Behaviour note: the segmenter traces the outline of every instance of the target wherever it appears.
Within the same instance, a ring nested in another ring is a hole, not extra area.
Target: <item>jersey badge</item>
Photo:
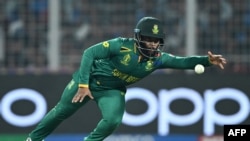
[[[131,59],[131,57],[128,53],[127,55],[125,55],[121,61],[121,63],[127,66]]]
[[[147,62],[147,63],[145,67],[146,71],[149,71],[153,69],[153,62],[154,61],[150,60],[148,61]]]

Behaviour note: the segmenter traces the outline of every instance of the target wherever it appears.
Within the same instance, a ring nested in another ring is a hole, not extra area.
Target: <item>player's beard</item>
[[[138,46],[138,48],[141,54],[145,57],[149,58],[153,58],[157,57],[160,51],[158,47],[157,48],[153,48],[145,47],[147,46],[143,43],[139,43],[141,44]]]

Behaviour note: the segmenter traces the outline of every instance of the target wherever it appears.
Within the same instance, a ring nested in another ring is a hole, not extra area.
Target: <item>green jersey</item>
[[[196,56],[184,57],[176,56],[163,52],[157,57],[152,59],[146,58],[141,55],[136,46],[136,41],[132,38],[116,38],[110,40],[99,43],[88,48],[84,51],[79,70],[74,73],[73,78],[78,84],[89,86],[92,90],[98,87],[107,89],[120,88],[124,88],[128,85],[136,82],[140,80],[150,74],[157,69],[163,69],[167,68],[178,69],[192,69],[198,64],[202,64],[205,66],[209,66],[211,65],[209,61],[208,56]]]

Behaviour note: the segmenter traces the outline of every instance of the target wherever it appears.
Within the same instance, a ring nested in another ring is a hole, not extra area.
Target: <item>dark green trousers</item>
[[[120,124],[122,120],[123,115],[125,108],[125,101],[124,92],[115,89],[115,90],[92,91],[91,91],[95,101],[97,103],[102,115],[102,118],[95,129],[88,135],[90,136],[85,137],[85,141],[102,141],[114,131]],[[81,107],[87,103],[90,99],[89,97],[85,97],[84,101],[81,103],[71,103],[73,97],[76,93],[78,89],[78,84],[72,80],[67,86],[64,91],[60,100],[54,108],[50,110],[33,131],[28,136],[34,141],[41,141],[47,137],[59,124],[72,115]],[[84,119],[79,119],[80,121]]]

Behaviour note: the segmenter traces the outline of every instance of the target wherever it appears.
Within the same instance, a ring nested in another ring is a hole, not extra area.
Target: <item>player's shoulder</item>
[[[161,57],[166,56],[174,57],[176,56],[170,53],[164,52],[159,53],[162,55],[160,55]]]
[[[113,45],[116,45],[117,48],[119,45],[120,48],[124,47],[129,48],[133,48],[134,44],[135,43],[133,38],[128,38],[120,37],[116,37],[118,38],[114,38],[112,42],[113,42]]]
[[[113,38],[106,41],[107,42],[114,43],[123,44],[129,42],[133,42],[132,38],[131,38],[118,37],[114,38]]]
[[[134,43],[134,38],[130,38],[120,37],[115,37],[117,38],[113,38],[102,42],[103,43],[104,42],[116,44],[123,44],[130,43]]]
[[[118,37],[114,39],[116,39],[116,40],[122,43],[133,43],[134,41],[134,39],[133,38],[119,37]]]
[[[161,52],[158,58],[156,59],[163,60],[168,60],[172,58],[172,59],[175,58],[176,58],[176,56],[170,53],[165,52]]]

